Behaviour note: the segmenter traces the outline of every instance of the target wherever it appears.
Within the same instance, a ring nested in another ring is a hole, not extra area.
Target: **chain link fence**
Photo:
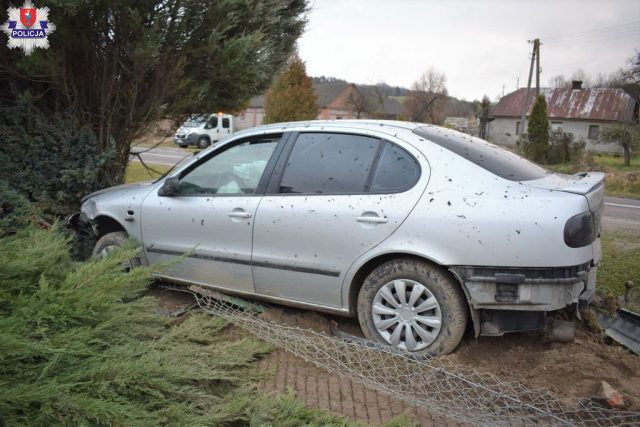
[[[563,398],[546,389],[531,389],[517,382],[503,380],[492,374],[478,371],[470,367],[439,358],[417,359],[406,353],[390,347],[363,340],[322,334],[310,329],[303,329],[262,319],[256,310],[244,309],[216,298],[217,294],[202,290],[194,293],[198,304],[204,311],[226,319],[244,330],[317,366],[360,383],[369,388],[383,393],[421,409],[464,423],[498,426],[515,425],[572,425],[591,426],[640,425],[640,412],[621,411],[609,409],[590,399]],[[266,308],[254,303],[253,307]]]

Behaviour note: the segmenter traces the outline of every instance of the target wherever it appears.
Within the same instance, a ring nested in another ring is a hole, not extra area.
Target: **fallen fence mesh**
[[[623,411],[610,409],[590,399],[564,398],[546,389],[531,389],[518,382],[504,380],[490,373],[478,371],[470,367],[440,358],[417,359],[406,353],[384,345],[338,336],[330,336],[308,329],[303,329],[259,318],[257,311],[246,310],[204,292],[193,292],[199,305],[204,311],[226,319],[244,330],[317,366],[360,383],[369,388],[383,393],[423,410],[460,422],[476,425],[572,425],[591,426],[640,425],[640,412]]]

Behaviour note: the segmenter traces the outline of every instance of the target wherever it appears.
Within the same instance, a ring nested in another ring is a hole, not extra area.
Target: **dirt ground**
[[[606,381],[622,394],[629,409],[634,410],[640,409],[640,358],[619,345],[607,345],[595,334],[578,330],[575,342],[566,344],[550,343],[540,333],[529,333],[511,334],[500,337],[481,337],[477,340],[470,338],[465,339],[454,353],[447,357],[464,364],[473,366],[482,371],[488,371],[502,378],[517,381],[531,388],[546,388],[563,397],[591,397],[597,395],[601,381]]]
[[[549,343],[542,333],[522,333],[508,334],[502,337],[481,337],[477,339],[467,334],[454,353],[446,357],[481,371],[493,373],[503,379],[517,381],[531,388],[546,388],[563,397],[596,397],[601,381],[606,381],[623,395],[628,410],[640,410],[640,358],[622,347],[585,328],[578,328],[576,342],[567,344]],[[335,330],[362,337],[361,331],[356,320],[276,306],[261,314],[264,319],[303,328],[309,328],[328,334]],[[379,423],[389,419],[388,415],[396,415],[407,409],[396,402],[394,411],[385,410],[392,403],[385,403],[372,410],[362,406],[359,415],[355,413],[354,398],[352,393],[352,404],[345,404],[349,410],[338,410],[361,421]],[[294,389],[302,400],[309,405],[331,410],[343,404],[329,402],[329,407],[319,401],[314,403],[319,398],[307,394],[305,382],[297,378],[295,374],[287,373],[284,378],[290,378],[283,387],[281,379],[268,386],[267,390],[285,390],[287,385]],[[331,374],[318,369],[291,355],[283,355],[279,350],[262,363],[275,368],[278,376],[283,357],[306,374],[311,368],[316,376],[328,375],[329,390],[332,382],[340,385],[340,379],[330,380]],[[169,313],[188,303],[190,297],[186,294],[160,290],[160,304]],[[422,416],[420,424],[437,424],[441,421],[424,414],[413,413],[412,416]],[[344,395],[343,391],[334,390],[331,396]],[[349,383],[350,390],[361,386]],[[381,401],[387,397],[375,397]],[[369,406],[374,405],[371,397]]]

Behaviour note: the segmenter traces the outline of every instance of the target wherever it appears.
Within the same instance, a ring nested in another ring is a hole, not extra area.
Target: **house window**
[[[521,133],[521,123],[522,122],[518,121],[516,123],[516,128],[515,133],[516,135],[520,135]]]
[[[551,129],[554,130],[562,130],[563,121],[551,121]]]
[[[598,139],[599,135],[599,125],[589,125],[588,135],[588,139],[594,139],[592,140]]]

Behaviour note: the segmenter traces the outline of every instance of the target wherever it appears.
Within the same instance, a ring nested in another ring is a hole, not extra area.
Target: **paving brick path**
[[[421,426],[458,426],[459,424],[451,420],[419,410],[398,400],[381,393],[371,390],[356,382],[319,368],[283,350],[278,349],[258,362],[258,366],[261,371],[273,371],[274,375],[262,384],[263,390],[267,392],[283,392],[290,388],[295,391],[296,396],[308,406],[339,413],[357,421],[373,425],[380,425],[401,414],[406,414]]]

